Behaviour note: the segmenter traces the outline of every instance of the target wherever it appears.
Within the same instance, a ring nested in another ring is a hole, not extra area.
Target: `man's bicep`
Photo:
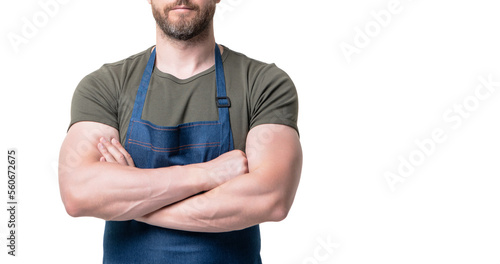
[[[257,180],[262,187],[262,191],[275,193],[284,204],[282,205],[289,209],[292,203],[299,183],[302,165],[302,151],[297,131],[291,127],[285,125],[271,124],[265,124],[254,127],[248,134],[247,141],[247,150],[246,150],[250,174],[257,175]]]
[[[70,170],[72,168],[78,167],[86,163],[93,162],[98,162],[101,155],[97,147],[100,138],[103,137],[107,139],[118,138],[119,134],[117,129],[101,123],[95,122],[78,122],[71,126],[63,143],[61,148],[59,164],[60,162],[60,169]]]
[[[263,124],[252,128],[248,134],[246,144],[246,151],[248,159],[250,171],[254,170],[271,163],[281,163],[285,164],[293,162],[297,159],[302,156],[299,138],[297,131],[293,128],[289,126],[278,124]]]
[[[68,213],[73,216],[80,215],[81,201],[86,199],[80,198],[92,191],[84,188],[89,178],[86,177],[87,169],[91,165],[99,162],[100,157],[100,153],[97,147],[100,137],[115,137],[119,134],[115,128],[96,122],[78,122],[71,126],[61,147],[59,158],[59,182],[61,197]]]

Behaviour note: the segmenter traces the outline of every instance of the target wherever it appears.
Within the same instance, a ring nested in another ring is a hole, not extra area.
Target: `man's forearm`
[[[277,198],[273,192],[263,187],[260,191],[256,191],[259,187],[255,188],[256,182],[252,174],[246,174],[238,177],[208,192],[194,196],[178,203],[163,208],[152,213],[139,218],[136,220],[160,227],[199,232],[223,232],[243,229],[266,221],[276,221],[281,220],[280,206]]]
[[[137,219],[148,224],[163,227],[188,231],[203,232],[224,232],[243,229],[258,224],[269,221],[279,221],[285,218],[291,205],[290,199],[283,198],[287,195],[269,185],[266,186],[266,181],[260,181],[258,172],[242,175],[208,192],[194,196],[178,203],[171,205]],[[294,193],[298,180],[296,175],[296,181],[288,183],[291,189],[289,193]],[[299,175],[300,171],[295,174]]]
[[[73,216],[91,216],[109,220],[128,220],[133,219],[206,190],[207,185],[202,174],[202,170],[198,165],[180,166],[175,166],[167,168],[151,169],[144,169],[103,162],[91,162],[72,170],[61,166],[60,173],[67,173],[66,177],[61,177],[59,181],[65,181],[66,190],[63,195],[68,213]]]

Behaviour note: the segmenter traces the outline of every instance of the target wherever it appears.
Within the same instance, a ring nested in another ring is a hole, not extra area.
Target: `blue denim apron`
[[[258,225],[243,230],[219,233],[212,233],[192,232],[162,228],[150,225],[132,220],[133,221],[106,221],[104,237],[104,252],[103,263],[115,263],[120,264],[135,263],[146,263],[150,264],[159,263],[172,264],[211,263],[215,264],[228,263],[261,264],[260,251],[260,233]],[[224,72],[222,61],[218,45],[215,47],[215,59],[217,96],[214,100],[214,107],[218,107],[219,120],[187,123],[172,127],[158,126],[148,121],[141,119],[144,104],[155,62],[156,49],[152,52],[142,78],[135,101],[132,115],[128,129],[125,146],[138,168],[155,168],[206,162],[215,158],[224,153],[233,149],[233,140],[229,117],[230,100],[226,95]]]

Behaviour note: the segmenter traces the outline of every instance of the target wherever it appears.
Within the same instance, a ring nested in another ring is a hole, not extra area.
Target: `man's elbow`
[[[292,202],[288,201],[290,200],[282,197],[280,197],[275,199],[275,201],[269,209],[269,221],[275,222],[279,222],[284,220],[288,216],[289,210],[290,212]]]
[[[83,202],[74,195],[74,193],[70,193],[69,191],[65,191],[61,190],[61,194],[63,203],[66,211],[70,216],[75,217],[81,217],[85,215],[85,211],[84,209]]]
[[[132,218],[125,218],[123,214],[119,214],[115,211],[111,211],[109,207],[104,206],[102,202],[95,197],[100,197],[98,193],[93,192],[91,187],[85,186],[84,187],[81,182],[79,183],[64,184],[60,183],[60,193],[63,204],[68,215],[72,217],[94,217],[109,221],[113,221],[132,220]]]
[[[274,208],[273,208],[271,212],[271,214],[270,221],[277,222],[283,221],[288,215],[289,210],[290,209],[282,206],[278,206]]]
[[[70,175],[60,172],[59,177],[60,193],[62,201],[66,211],[70,216],[75,217],[80,217],[88,215],[88,210],[89,199],[85,197],[83,187],[74,187],[80,185],[73,182],[68,182],[69,177],[76,178],[79,176],[75,175]]]
[[[278,222],[283,221],[288,215],[294,201],[296,191],[298,184],[298,180],[296,184],[289,188],[278,188],[274,191],[269,200],[272,203],[268,203],[268,210],[270,218],[269,221]]]
[[[82,208],[78,206],[78,204],[73,201],[67,200],[63,200],[63,203],[67,214],[73,217],[79,217],[83,216],[83,214],[81,209]]]

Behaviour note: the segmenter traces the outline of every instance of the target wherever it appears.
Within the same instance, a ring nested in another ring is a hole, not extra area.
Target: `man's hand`
[[[112,137],[111,142],[107,140],[103,137],[101,137],[97,146],[98,149],[102,156],[100,159],[101,162],[119,163],[118,164],[130,166],[135,167],[133,160],[131,156],[120,143],[117,139],[113,138]]]
[[[198,167],[204,170],[209,183],[206,188],[207,191],[212,189],[237,177],[238,176],[248,173],[248,162],[245,153],[239,150],[234,150],[223,154],[216,158],[210,161],[204,163],[192,164],[192,166]]]
[[[215,159],[204,163],[194,164],[192,165],[203,170],[205,175],[209,178],[206,190],[210,190],[240,175],[248,173],[248,162],[245,153],[239,150],[234,150],[223,154]],[[135,167],[131,156],[119,142],[113,137],[110,142],[103,137],[101,137],[99,142],[97,148],[102,156],[100,159],[101,162],[117,163],[118,164]]]

